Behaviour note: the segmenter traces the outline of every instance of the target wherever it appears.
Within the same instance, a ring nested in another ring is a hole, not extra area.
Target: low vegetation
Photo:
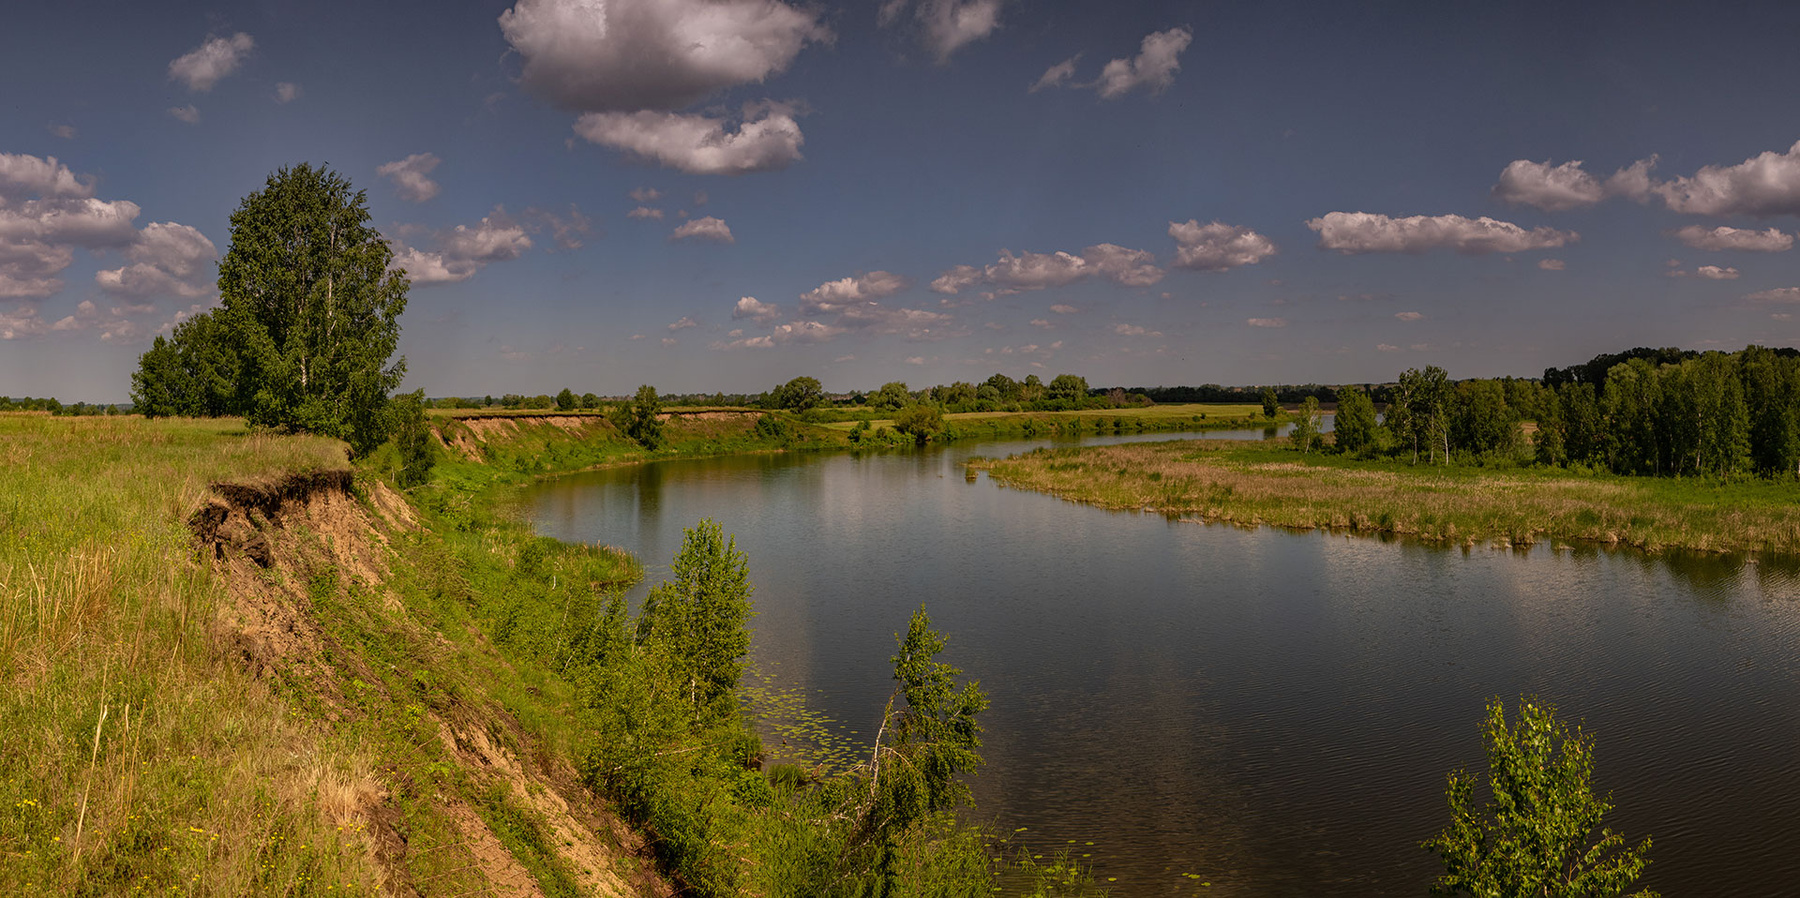
[[[1800,553],[1800,506],[1793,501],[1793,485],[1764,479],[1726,482],[1576,473],[1550,468],[1431,467],[1392,460],[1359,460],[1340,455],[1302,454],[1287,447],[1227,441],[1184,441],[1063,449],[1044,449],[1004,459],[978,459],[969,464],[1003,484],[1109,508],[1144,509],[1210,521],[1397,534],[1440,542],[1528,545],[1553,539],[1663,549]]]

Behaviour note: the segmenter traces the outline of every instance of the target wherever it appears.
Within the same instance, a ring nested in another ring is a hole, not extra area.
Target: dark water
[[[945,656],[989,690],[984,771],[974,780],[979,813],[1038,848],[1068,848],[1090,857],[1117,895],[1356,896],[1423,894],[1439,863],[1417,845],[1447,823],[1443,775],[1456,766],[1485,770],[1477,726],[1488,698],[1538,694],[1597,736],[1596,784],[1618,804],[1608,822],[1631,838],[1655,837],[1646,884],[1670,896],[1800,895],[1800,571],[1791,565],[1538,547],[1529,552],[1447,549],[1363,538],[1211,526],[1091,508],[964,478],[961,460],[1039,445],[1041,441],[898,455],[758,456],[667,462],[566,477],[539,485],[531,507],[542,533],[633,549],[662,577],[686,527],[709,515],[738,537],[756,584],[755,661],[811,695],[815,706],[867,733],[889,691],[894,635],[922,602],[951,642]]]

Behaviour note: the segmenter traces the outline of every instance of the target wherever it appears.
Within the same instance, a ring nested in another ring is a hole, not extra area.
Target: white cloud
[[[1156,258],[1148,251],[1132,249],[1108,243],[1087,247],[1082,254],[1100,275],[1122,285],[1139,287],[1154,285],[1164,277],[1165,272],[1154,264]]]
[[[928,289],[938,293],[953,295],[958,294],[961,289],[980,283],[984,276],[981,269],[967,265],[958,265],[943,272],[929,284]]]
[[[1515,160],[1507,165],[1490,193],[1496,200],[1513,205],[1528,205],[1547,211],[1561,211],[1592,206],[1609,197],[1620,196],[1640,201],[1647,199],[1653,186],[1648,174],[1657,161],[1654,155],[1617,171],[1603,182],[1583,169],[1579,159],[1552,166],[1549,161]]]
[[[1080,53],[1062,62],[1049,67],[1032,86],[1028,92],[1034,93],[1044,88],[1061,86],[1070,82],[1073,77],[1076,64],[1080,57]]]
[[[779,318],[781,311],[778,305],[763,302],[753,297],[746,296],[739,299],[733,309],[732,318],[738,320],[749,319],[758,323],[767,324]]]
[[[629,198],[638,203],[643,204],[654,202],[662,197],[661,192],[654,188],[646,187],[635,188],[628,193]]]
[[[207,92],[219,81],[233,73],[254,47],[254,39],[248,34],[240,32],[230,37],[211,37],[198,48],[172,61],[168,67],[168,79],[184,83],[190,91]]]
[[[1179,70],[1179,56],[1192,42],[1192,33],[1187,27],[1175,27],[1165,31],[1151,33],[1142,40],[1139,54],[1133,59],[1113,59],[1102,69],[1097,90],[1102,98],[1113,99],[1121,96],[1139,87],[1146,87],[1153,95],[1172,86],[1175,72]]]
[[[1385,215],[1360,212],[1333,212],[1307,222],[1307,226],[1320,234],[1319,247],[1348,254],[1379,252],[1419,253],[1442,248],[1472,255],[1500,252],[1508,253],[1561,247],[1579,240],[1578,233],[1543,227],[1527,230],[1515,224],[1486,217],[1471,219],[1459,215],[1417,216],[1396,219]]]
[[[280,104],[286,104],[298,99],[304,94],[303,88],[299,84],[291,82],[280,82],[276,84],[275,96],[276,102]]]
[[[676,228],[670,236],[670,240],[700,239],[730,244],[735,242],[735,238],[725,222],[717,217],[708,216],[686,222]]]
[[[1276,246],[1266,237],[1247,227],[1229,225],[1216,221],[1201,226],[1195,218],[1184,223],[1170,222],[1167,233],[1178,242],[1174,266],[1199,271],[1222,271],[1245,265],[1256,264],[1277,252]]]
[[[920,366],[926,365],[927,361],[923,356],[914,356],[904,359],[905,364]]]
[[[677,345],[678,341],[677,339],[669,337],[663,337],[660,342],[665,347],[671,347]]]
[[[1422,313],[1415,311],[1404,311],[1394,314],[1395,319],[1406,322],[1412,322],[1420,320],[1425,317]]]
[[[832,40],[831,32],[818,22],[820,11],[797,8],[775,0],[521,0],[498,18],[503,35],[523,59],[522,86],[560,108],[588,112],[621,112],[680,109],[728,87],[760,82],[785,70],[806,43]]]
[[[1140,326],[1121,323],[1115,326],[1114,330],[1116,334],[1124,336],[1146,336],[1159,337],[1163,336],[1162,332],[1150,330]]]
[[[1063,315],[1079,313],[1079,308],[1064,304],[1058,304],[1050,306],[1050,311]]]
[[[1783,153],[1765,152],[1736,165],[1703,167],[1691,177],[1679,177],[1655,184],[1651,189],[1675,212],[1711,215],[1800,215],[1800,141]]]
[[[73,140],[79,132],[75,126],[68,124],[53,124],[46,127],[52,135],[65,140]]]
[[[1775,228],[1760,231],[1722,226],[1710,228],[1700,225],[1692,225],[1681,228],[1674,235],[1686,245],[1698,249],[1712,251],[1733,250],[1767,252],[1783,252],[1793,248],[1794,237]]]
[[[1377,350],[1381,352],[1388,353],[1398,352],[1401,351],[1400,347],[1390,344],[1377,344]]]
[[[1538,266],[1541,270],[1552,271],[1563,271],[1566,267],[1566,261],[1559,259],[1547,259],[1539,260]]]
[[[437,250],[427,251],[397,244],[390,268],[405,270],[413,286],[429,286],[466,281],[487,264],[517,259],[534,245],[525,227],[507,215],[502,207],[497,208],[474,226],[461,225],[434,234]]]
[[[1253,318],[1247,319],[1246,324],[1253,327],[1266,328],[1281,328],[1288,325],[1286,318]]]
[[[7,340],[21,339],[43,333],[47,329],[35,306],[22,305],[10,312],[0,307],[0,339]],[[9,296],[4,292],[7,282],[6,276],[0,272],[0,297]]]
[[[377,168],[377,174],[392,180],[400,197],[408,202],[424,203],[440,193],[440,185],[427,177],[442,161],[432,153],[411,154],[401,160],[385,163]]]
[[[575,123],[574,132],[592,143],[620,150],[690,174],[717,174],[730,175],[779,170],[803,158],[800,149],[805,140],[791,108],[781,104],[766,103],[747,106],[736,130],[726,131],[727,120],[699,115],[652,111],[586,113]]]
[[[1740,278],[1740,273],[1736,268],[1705,265],[1697,268],[1695,273],[1698,277],[1715,280],[1734,280]]]
[[[811,315],[841,311],[855,304],[885,298],[906,290],[912,284],[905,277],[889,272],[880,270],[826,282],[799,297],[801,314]]]
[[[882,27],[889,27],[895,24],[909,7],[914,8],[914,18],[920,30],[920,41],[941,65],[960,48],[988,36],[1001,25],[999,15],[1004,0],[885,0],[878,12],[878,24]]]
[[[1040,318],[1029,320],[1031,326],[1047,329],[1052,327],[1050,320]]]
[[[521,212],[521,218],[529,233],[537,234],[547,229],[558,248],[572,250],[582,248],[585,238],[592,233],[592,220],[580,211],[576,204],[571,203],[566,214],[530,207]]]
[[[663,210],[642,206],[638,206],[626,214],[628,218],[644,220],[644,219],[657,220],[661,221],[664,216]]]
[[[1800,287],[1784,287],[1755,292],[1747,295],[1747,299],[1757,302],[1778,303],[1800,303]]]
[[[1095,269],[1089,262],[1080,256],[1060,251],[1049,253],[1024,252],[1016,256],[1002,248],[998,260],[984,269],[985,279],[998,286],[1005,292],[1018,292],[1064,286],[1092,274]]]
[[[218,255],[216,246],[196,228],[171,222],[154,222],[145,226],[125,253],[132,263],[117,269],[96,271],[95,282],[106,292],[131,296],[173,295],[191,299],[208,295],[213,290],[207,275],[212,273],[209,265]]]
[[[0,206],[7,199],[20,199],[30,195],[48,198],[87,198],[93,195],[92,179],[82,180],[53,156],[42,158],[30,155],[0,153]]]
[[[683,317],[667,326],[667,330],[672,332],[694,327],[698,327],[698,322],[690,316],[683,316]]]
[[[191,125],[199,123],[201,116],[200,112],[196,106],[189,104],[181,106],[168,108],[167,113],[178,120]]]

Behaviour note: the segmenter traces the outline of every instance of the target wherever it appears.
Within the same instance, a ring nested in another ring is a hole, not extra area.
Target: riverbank
[[[943,415],[945,441],[1008,439],[1117,433],[1188,432],[1278,426],[1294,419],[1285,411],[1272,420],[1264,416],[1258,404],[1207,404],[1195,403],[1059,411],[979,412],[952,413]],[[849,434],[863,429],[876,434],[893,428],[896,420],[871,411],[860,416],[819,425],[825,429]]]
[[[969,469],[986,471],[997,483],[1112,509],[1142,509],[1214,522],[1399,535],[1449,544],[1524,546],[1556,540],[1630,546],[1650,551],[1673,550],[1800,554],[1800,511],[1795,484],[1753,480],[1720,484],[1703,481],[1574,474],[1561,470],[1410,466],[1402,462],[1368,462],[1240,442],[1202,440],[1035,451],[1011,458],[971,460]]]
[[[638,640],[620,594],[642,578],[642,565],[624,550],[540,538],[507,507],[515,488],[540,476],[648,458],[787,448],[812,438],[755,429],[760,412],[671,420],[667,447],[649,454],[590,416],[520,416],[487,427],[437,419],[444,457],[430,481],[402,494],[385,481],[391,447],[352,467],[338,441],[247,432],[241,421],[0,415],[0,882],[48,893],[321,894],[508,894],[637,896],[835,893],[859,887],[874,845],[840,806],[857,780],[814,782],[797,767],[760,772],[761,746],[734,702],[691,710]],[[905,876],[987,893],[1003,870],[988,833],[938,815],[883,842],[910,858]]]

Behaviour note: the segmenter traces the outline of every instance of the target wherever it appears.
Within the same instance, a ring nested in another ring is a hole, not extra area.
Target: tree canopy
[[[230,218],[231,243],[219,266],[220,309],[191,319],[144,355],[133,379],[133,398],[147,416],[243,414],[251,424],[345,439],[359,455],[384,442],[389,430],[388,395],[404,376],[405,358],[394,359],[409,282],[404,271],[391,269],[392,249],[370,222],[365,194],[330,169],[303,164],[270,174],[264,188],[245,197]]]

